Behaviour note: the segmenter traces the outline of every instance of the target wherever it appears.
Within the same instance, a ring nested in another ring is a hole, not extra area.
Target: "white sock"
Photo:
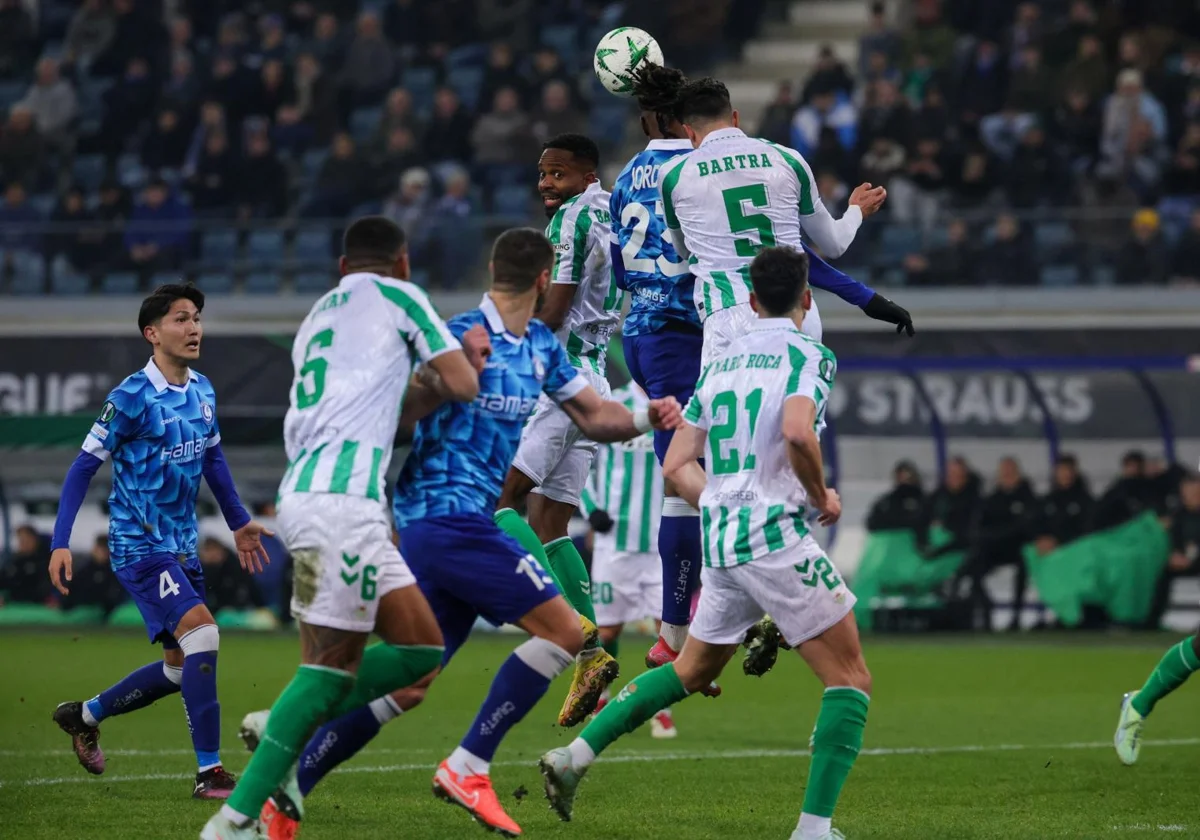
[[[676,625],[665,622],[662,622],[660,630],[660,636],[673,652],[677,653],[681,651],[687,638],[688,630],[688,625]]]
[[[577,769],[584,769],[588,767],[594,762],[596,755],[593,749],[581,738],[577,738],[567,747],[570,753],[573,766]]]
[[[87,701],[82,704],[82,712],[81,712],[83,721],[87,726],[92,727],[97,726],[99,722],[92,714]]]
[[[448,768],[459,775],[488,775],[490,767],[489,763],[460,746],[455,749],[447,760]]]
[[[798,825],[801,835],[805,840],[822,838],[831,832],[831,818],[818,816],[806,813],[802,813]]]
[[[251,818],[235,810],[226,803],[220,810],[220,816],[236,826],[243,827],[251,822]]]
[[[373,701],[369,705],[377,721],[382,726],[401,714],[403,710],[397,705],[390,695],[386,695]]]

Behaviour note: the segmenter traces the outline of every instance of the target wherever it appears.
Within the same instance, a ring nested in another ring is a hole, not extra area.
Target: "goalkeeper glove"
[[[905,333],[911,338],[915,332],[910,314],[906,310],[880,294],[876,293],[867,304],[860,308],[870,318],[898,325],[896,329],[897,334]]]
[[[606,510],[596,509],[588,516],[588,520],[592,528],[596,533],[603,534],[607,533],[614,527],[614,522]]]

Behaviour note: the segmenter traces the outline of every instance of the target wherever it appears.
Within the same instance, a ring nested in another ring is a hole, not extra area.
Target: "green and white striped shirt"
[[[737,566],[772,553],[795,547],[806,534],[806,494],[790,465],[786,441],[781,433],[784,403],[795,396],[810,399],[816,404],[816,433],[821,433],[837,366],[833,352],[804,334],[788,319],[759,319],[752,330],[735,340],[723,355],[704,366],[695,394],[683,414],[686,422],[707,432],[706,463],[707,484],[700,500],[703,548],[706,567]]]
[[[596,534],[597,545],[610,551],[646,553],[656,552],[658,528],[663,496],[662,472],[653,448],[653,432],[629,441],[600,445],[588,486],[583,490],[581,506],[586,515],[600,508],[606,511],[615,522],[608,534]],[[620,402],[631,411],[647,409],[650,401],[633,382],[613,391],[612,400]]]
[[[280,498],[292,493],[328,493],[353,495],[381,501],[403,398],[414,366],[461,347],[422,290],[411,283],[367,273],[345,275],[337,287],[319,298],[297,332],[292,353],[294,372],[284,430],[289,465],[280,485]]]
[[[592,184],[582,193],[563,202],[544,232],[556,251],[551,282],[577,286],[574,301],[557,336],[565,348],[573,366],[600,374],[605,374],[607,345],[619,322],[624,293],[616,286],[612,270],[610,249],[611,219],[609,211],[609,194],[598,182]]]

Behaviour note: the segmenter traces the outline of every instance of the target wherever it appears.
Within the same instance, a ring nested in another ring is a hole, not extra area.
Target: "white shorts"
[[[787,643],[794,646],[818,636],[840,621],[853,609],[856,599],[821,548],[810,534],[796,547],[758,558],[739,566],[720,568],[704,567],[701,576],[701,593],[696,613],[688,633],[700,641],[715,645],[740,644],[749,628],[766,614],[773,618]]]
[[[356,496],[293,493],[282,497],[276,520],[279,534],[294,561],[294,582],[291,606],[292,616],[307,624],[341,630],[368,633],[374,630],[378,604],[382,597],[391,591],[416,584],[415,578],[391,540],[392,523],[389,511],[379,502]]]
[[[565,411],[546,395],[542,395],[533,414],[525,425],[520,443],[512,465],[538,485],[534,491],[550,499],[575,506],[579,505],[582,491],[586,485],[597,448],[597,444],[584,436]],[[590,371],[579,371],[605,400],[611,398],[611,389],[607,380],[603,375]]]
[[[727,347],[737,338],[743,335],[751,329],[758,317],[749,304],[746,303],[715,312],[703,322],[703,335],[702,366],[723,354]],[[802,332],[818,341],[822,340],[823,328],[815,300],[803,321]]]
[[[594,549],[591,571],[591,594],[598,626],[612,626],[640,620],[649,617],[660,620],[662,611],[662,566],[658,553],[619,552],[612,548],[612,540],[604,540],[602,535],[598,535]]]

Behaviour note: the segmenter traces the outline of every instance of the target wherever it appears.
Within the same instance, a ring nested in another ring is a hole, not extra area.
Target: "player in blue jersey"
[[[575,612],[561,595],[551,575],[530,553],[493,523],[493,515],[526,421],[543,393],[554,399],[590,439],[602,442],[629,440],[653,428],[676,428],[681,421],[678,401],[670,397],[652,402],[648,410],[633,413],[621,403],[603,399],[573,367],[563,346],[532,313],[550,285],[554,250],[542,233],[528,228],[507,231],[496,240],[491,259],[492,286],[479,306],[448,321],[456,338],[481,325],[491,337],[492,351],[480,376],[480,394],[473,403],[445,403],[427,389],[428,374],[418,374],[411,387],[402,423],[418,418],[412,449],[395,487],[393,509],[402,550],[443,631],[446,663],[464,642],[479,616],[495,624],[515,623],[531,635],[501,665],[475,720],[458,747],[437,767],[432,786],[437,797],[463,808],[484,827],[509,838],[521,835],[521,828],[502,808],[489,779],[489,764],[506,733],[527,714],[546,692],[552,680],[573,663],[585,641]],[[335,720],[314,734],[300,757],[296,784],[275,794],[279,837],[290,837],[300,810],[297,798],[306,796],[328,772],[363,748],[380,728],[360,725],[370,712],[359,710]]]
[[[197,555],[196,499],[202,477],[207,481],[233,534],[240,563],[250,572],[260,571],[268,559],[260,538],[268,532],[242,506],[221,449],[214,390],[208,380],[188,366],[199,357],[204,294],[189,285],[163,285],[144,300],[137,320],[143,336],[153,347],[153,356],[143,369],[126,378],[108,396],[64,482],[54,533],[49,573],[54,586],[66,596],[72,575],[71,530],[92,478],[104,461],[112,459],[109,538],[113,571],[141,613],[151,642],[163,646],[163,659],[145,665],[86,702],[67,702],[57,706],[52,719],[70,736],[81,766],[94,775],[104,772],[105,759],[99,745],[99,721],[133,711],[180,691],[198,763],[193,796],[200,799],[227,799],[235,784],[219,758],[220,710],[215,687],[219,632],[205,601],[204,576]]]
[[[703,332],[693,296],[694,280],[666,234],[659,183],[659,169],[669,160],[692,151],[692,145],[674,110],[677,94],[687,79],[680,70],[647,64],[635,81],[634,94],[641,110],[640,123],[650,143],[624,167],[611,192],[610,209],[613,224],[612,261],[618,285],[630,295],[631,307],[622,328],[625,357],[633,378],[651,398],[671,395],[686,404],[699,377]],[[663,566],[663,604],[661,636],[647,655],[647,665],[653,667],[673,660],[686,640],[693,591],[698,586],[701,554],[699,516],[666,481],[658,548]],[[897,330],[913,335],[910,313],[829,265],[806,247],[810,262],[810,284],[863,309],[867,316],[897,325]],[[768,624],[749,639],[748,672],[759,672],[773,665],[774,632]],[[655,434],[655,449],[661,463],[672,436],[672,432]],[[814,310],[807,327],[820,339],[820,324]],[[765,633],[768,643],[764,649],[760,636]]]

